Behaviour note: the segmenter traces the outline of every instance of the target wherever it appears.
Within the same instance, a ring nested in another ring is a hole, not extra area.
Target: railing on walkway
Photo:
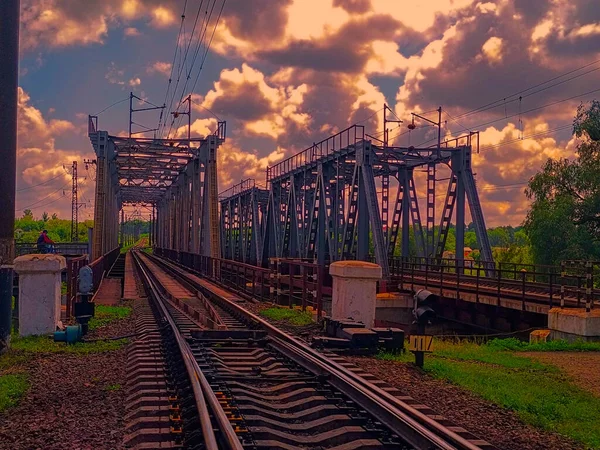
[[[542,306],[544,310],[554,307],[585,307],[588,312],[600,301],[600,289],[594,288],[594,280],[600,280],[600,264],[592,262],[568,261],[559,266],[505,263],[439,258],[395,258],[390,259],[390,276],[379,284],[378,291],[413,291],[424,288],[442,296],[466,299],[479,303],[493,304],[526,311],[528,304]],[[306,308],[310,307],[321,313],[324,299],[332,298],[332,282],[328,265],[322,266],[304,260],[280,258],[271,259],[268,269],[254,266],[231,260],[210,258],[195,254],[165,249],[155,249],[155,254],[168,258],[212,280],[255,298],[285,306]]]
[[[120,253],[120,247],[118,247],[97,259],[89,264],[89,266],[92,270],[93,276],[93,289],[95,293],[105,275],[110,269],[113,265],[117,259]]]
[[[568,307],[582,307],[585,301],[586,310],[590,311],[600,299],[600,290],[593,288],[594,273],[598,271],[598,266],[588,263],[552,266],[506,263],[495,263],[479,261],[438,258],[392,258],[390,262],[390,284],[398,283],[401,290],[408,289],[413,290],[417,287],[423,287],[437,293],[434,289],[439,289],[440,294],[452,292],[458,297],[462,293],[474,294],[477,303],[484,294],[487,298],[495,297],[498,307],[503,299],[520,301],[522,310],[526,310],[526,303],[534,303],[546,305],[550,308],[555,306]]]
[[[290,307],[299,307],[303,310],[310,308],[316,311],[320,318],[323,308],[323,298],[331,295],[331,280],[328,274],[328,268],[304,261],[287,259],[273,259],[268,269],[226,259],[214,258],[186,252],[180,252],[173,250],[156,248],[154,254],[171,260],[201,275],[226,287],[230,287],[250,297]]]
[[[88,243],[81,243],[78,242],[74,243],[59,243],[53,244],[54,249],[54,253],[64,255],[83,255],[88,253]],[[35,254],[40,253],[36,243],[15,243],[15,250],[16,256],[19,256],[27,254]]]
[[[88,261],[87,255],[86,255],[74,258],[67,259],[67,278],[66,301],[66,318],[69,319],[73,317],[74,309],[74,303],[76,302],[77,298],[79,274],[80,269],[87,265]]]

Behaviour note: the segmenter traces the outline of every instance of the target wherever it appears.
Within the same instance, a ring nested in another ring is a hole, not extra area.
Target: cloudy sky
[[[600,97],[600,3],[596,0],[499,0],[487,2],[462,0],[224,0],[135,0],[22,0],[17,215],[29,206],[37,217],[44,211],[70,217],[70,164],[79,161],[80,198],[88,206],[80,210],[84,219],[92,216],[94,169],[86,170],[82,160],[94,157],[87,135],[87,116],[119,103],[99,114],[99,128],[123,135],[127,129],[129,91],[152,103],[177,109],[180,99],[193,91],[193,135],[202,135],[214,128],[217,117],[228,121],[228,140],[219,152],[220,191],[248,177],[264,182],[264,168],[354,123],[361,122],[372,135],[381,131],[384,102],[406,123],[391,132],[397,146],[418,145],[436,136],[436,130],[422,122],[410,134],[406,126],[413,110],[435,120],[437,106],[443,106],[443,134],[449,138],[470,130],[480,131],[480,153],[472,159],[488,225],[520,224],[528,208],[523,186],[548,157],[572,156],[574,147],[569,127],[578,103]],[[159,125],[159,114],[154,111],[136,114],[135,121],[151,129]],[[172,135],[186,132],[170,119],[161,122],[161,131]]]

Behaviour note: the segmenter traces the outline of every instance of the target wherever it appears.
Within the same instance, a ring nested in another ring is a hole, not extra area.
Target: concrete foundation
[[[401,326],[410,325],[414,319],[412,314],[413,302],[412,294],[394,292],[396,293],[387,293],[377,294],[376,301],[376,311],[375,316],[376,326],[391,326],[391,324],[396,324],[393,326]]]
[[[55,331],[60,322],[61,314],[61,272],[66,266],[66,261],[64,257],[52,254],[47,255],[26,255],[16,258],[14,262],[15,271],[19,276],[19,332],[21,336],[49,334]]]
[[[579,339],[587,341],[600,341],[600,309],[595,309],[587,313],[584,308],[573,308],[569,309],[553,308],[548,312],[548,327],[551,331],[551,339],[564,339],[569,341],[573,341]]]
[[[382,270],[379,265],[361,261],[339,261],[331,264],[330,273],[333,279],[332,308],[332,319],[341,320],[350,318],[364,323],[367,328],[374,328],[375,320],[376,298],[376,283],[382,276]]]

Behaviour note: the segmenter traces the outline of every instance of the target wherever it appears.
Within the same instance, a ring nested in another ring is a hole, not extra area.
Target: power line
[[[176,60],[183,28],[183,24],[185,19],[185,13],[187,5],[187,0],[186,0],[183,9],[179,32],[177,38],[174,51],[173,60],[171,66],[171,70],[168,82],[164,100],[163,104],[167,105],[166,104],[169,94],[170,89],[172,84],[172,79]],[[166,123],[166,121],[163,125],[164,110],[161,110],[158,127],[158,132],[159,134]]]
[[[187,88],[187,82],[191,77],[191,75],[201,48],[201,44],[205,37],[209,27],[210,21],[214,11],[217,1],[218,0],[214,0],[209,14],[208,11],[208,6],[206,13],[208,16],[206,19],[204,28],[198,42],[188,75],[182,93],[180,104],[178,105],[177,110],[183,103],[183,98],[186,93],[185,88]],[[201,74],[211,46],[227,0],[223,0],[219,13],[214,23],[214,25],[210,39],[207,45],[205,45],[205,50],[201,60],[197,75],[193,85],[189,92],[193,93]],[[174,116],[168,131],[167,136],[169,136],[177,118]],[[182,116],[180,114],[179,121],[182,121]]]
[[[536,111],[560,104],[577,98],[586,96],[600,91],[600,87],[587,92],[556,101],[537,107],[533,108],[501,118],[478,124],[473,126],[473,129],[486,126],[504,120],[523,115]],[[435,140],[436,139],[429,139],[416,146],[419,147]]]
[[[16,192],[20,192],[35,188],[46,184],[63,176],[63,174],[60,174],[50,179],[35,185],[30,186],[25,188],[17,189]]]
[[[99,112],[94,115],[97,116],[101,114],[111,108],[115,106],[128,100],[129,100],[129,97],[125,97],[127,98],[118,101],[105,108]]]
[[[198,49],[201,45],[203,39],[208,25],[207,16],[208,12],[209,1],[206,6],[205,16],[203,20],[204,25],[198,35],[197,41],[198,41],[197,47],[189,72],[186,71],[186,79],[181,92],[181,96],[176,108],[175,111],[178,112],[186,92],[187,85],[189,81],[191,73],[195,64]],[[177,90],[184,68],[180,60],[180,66],[176,85],[170,102],[169,111],[172,111],[173,102],[177,94]],[[185,55],[184,62],[187,62],[188,51],[195,36],[192,32]],[[177,118],[174,115],[167,134],[167,138],[169,135]],[[198,10],[197,18],[198,17],[205,0],[201,0]],[[213,9],[216,2],[216,0],[213,1]],[[194,25],[194,31],[197,25],[196,21]],[[208,20],[210,20],[209,16]],[[212,9],[211,14],[212,16]]]
[[[569,71],[545,81],[537,84],[515,93],[484,105],[459,115],[455,118],[460,118],[468,116],[481,111],[485,108],[487,108],[497,103],[504,104],[505,100],[517,96],[544,85],[550,83],[563,77],[579,71],[586,68],[594,65],[600,63],[600,59],[597,60],[592,62],[584,65],[575,69]],[[571,79],[573,79],[583,75],[579,75]],[[556,84],[557,85],[563,82]],[[598,69],[594,69],[593,71]]]
[[[33,207],[35,209],[44,208],[49,205],[53,204],[60,200],[61,200],[66,197],[66,194],[63,194],[56,199],[51,201],[44,204]],[[25,208],[23,209],[27,209],[29,208]]]
[[[57,192],[66,188],[71,182],[72,181],[69,181],[63,186],[52,192],[45,197],[25,207],[15,209],[18,211],[28,209],[34,206],[48,198]],[[40,206],[35,206],[38,207]]]

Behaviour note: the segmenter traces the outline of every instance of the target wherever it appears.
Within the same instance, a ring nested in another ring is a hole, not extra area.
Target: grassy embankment
[[[600,448],[600,398],[576,386],[556,367],[519,354],[525,352],[570,351],[600,351],[600,343],[590,343],[580,342],[572,344],[562,341],[534,344],[529,344],[513,339],[496,339],[481,345],[470,342],[454,342],[434,341],[434,353],[426,356],[424,370],[435,378],[443,379],[470,391],[487,400],[515,412],[524,422],[543,429],[557,432],[580,442],[591,448]],[[414,356],[409,353],[399,355],[382,353],[379,358],[406,363],[414,361]]]

